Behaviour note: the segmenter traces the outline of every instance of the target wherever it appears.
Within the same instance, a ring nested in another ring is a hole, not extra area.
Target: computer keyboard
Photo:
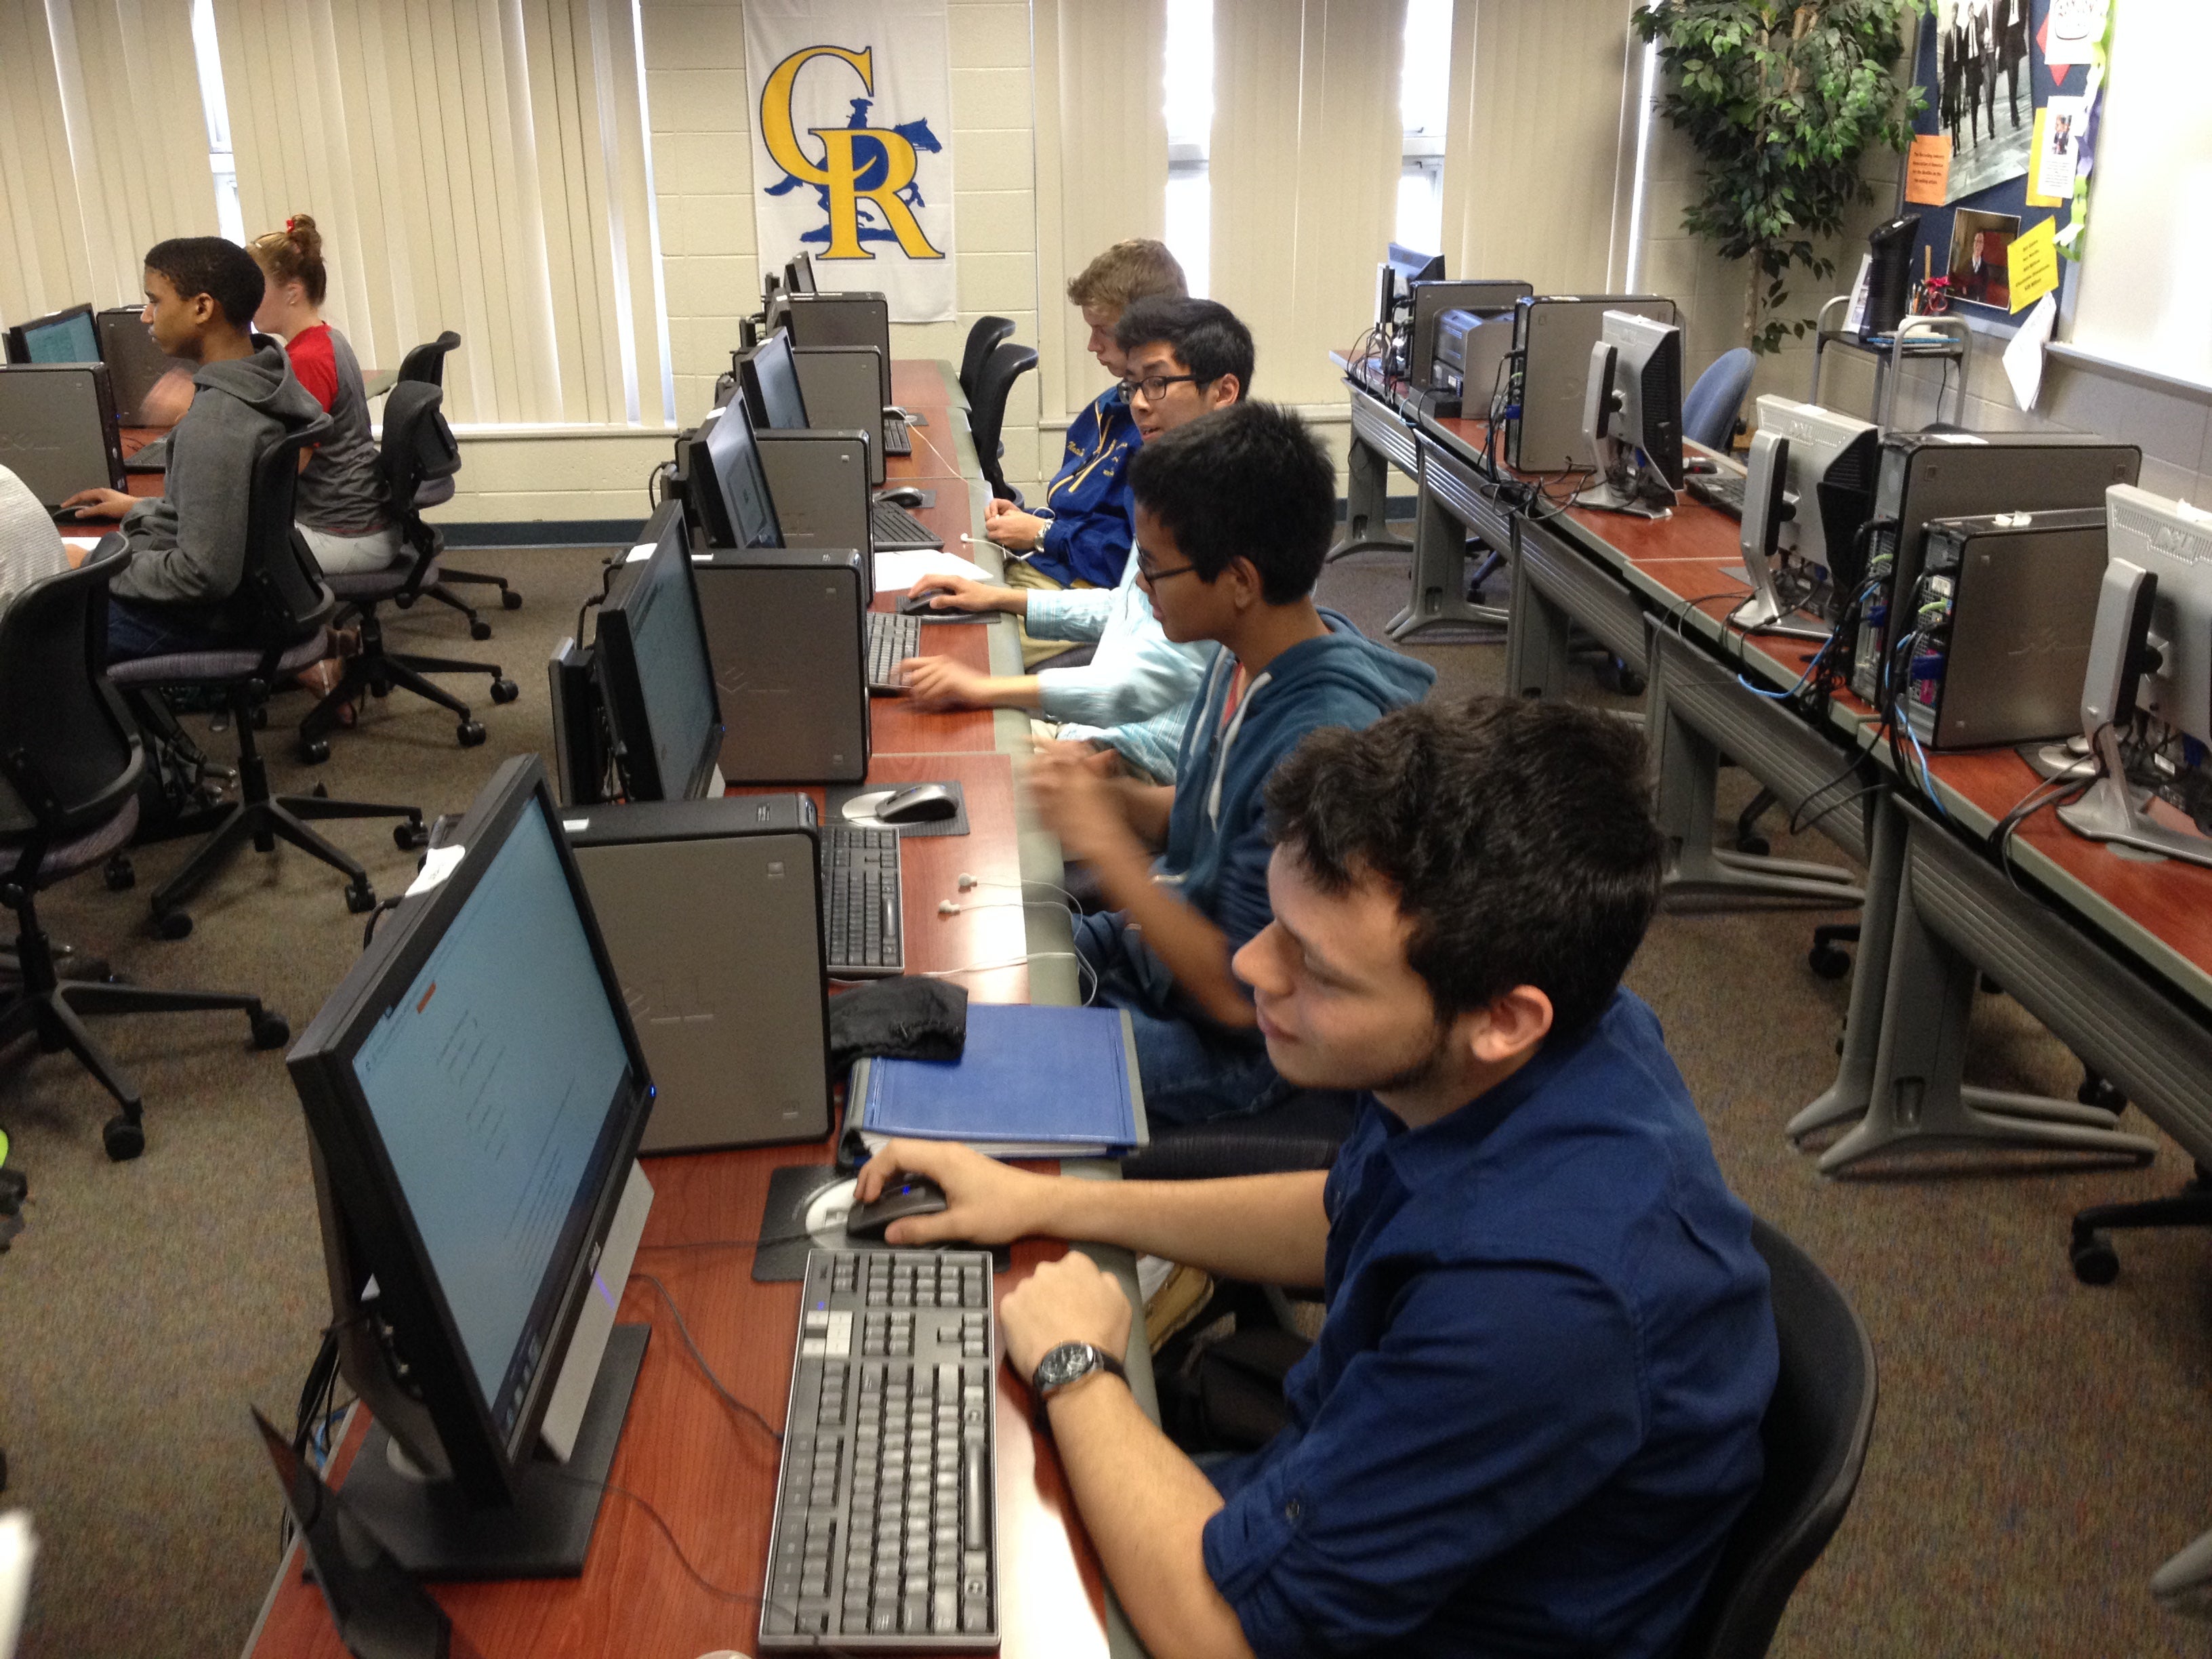
[[[921,616],[871,611],[866,615],[866,672],[867,690],[872,694],[887,695],[903,690],[897,674],[899,663],[921,653]]]
[[[912,441],[908,423],[903,416],[887,414],[884,419],[884,443],[885,456],[910,456],[912,453]]]
[[[874,550],[942,549],[944,540],[896,502],[872,501],[870,507],[870,536]]]
[[[1746,476],[1728,469],[1708,474],[1689,474],[1685,480],[1685,489],[1693,497],[1741,520],[1744,510]]]
[[[820,1648],[975,1650],[998,1647],[994,1455],[995,1365],[990,1257],[986,1251],[814,1250],[808,1255],[759,1641],[763,1651]]]
[[[829,977],[848,979],[895,975],[902,972],[902,896],[898,832],[894,829],[833,823],[821,826],[819,843]]]

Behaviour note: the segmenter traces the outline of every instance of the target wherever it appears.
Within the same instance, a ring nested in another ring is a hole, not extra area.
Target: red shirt
[[[296,335],[285,348],[295,375],[325,412],[331,410],[337,392],[337,374],[327,323],[319,323]]]

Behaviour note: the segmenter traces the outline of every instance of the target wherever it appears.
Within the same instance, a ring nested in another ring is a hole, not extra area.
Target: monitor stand
[[[513,1506],[484,1510],[471,1505],[453,1482],[430,1482],[415,1471],[381,1425],[373,1425],[342,1488],[345,1503],[413,1577],[424,1579],[469,1580],[574,1577],[580,1574],[614,1455],[650,1334],[649,1326],[617,1324],[612,1328],[568,1463],[554,1462],[542,1448],[523,1474]]]
[[[2098,731],[2092,744],[2103,765],[2103,773],[2079,800],[2059,807],[2057,817],[2076,834],[2140,855],[2174,859],[2212,866],[2212,842],[2201,835],[2160,824],[2138,800],[2140,794],[2127,780],[2115,729],[2107,723]]]

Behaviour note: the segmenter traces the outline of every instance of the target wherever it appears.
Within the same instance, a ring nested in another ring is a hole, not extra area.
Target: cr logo
[[[867,258],[874,256],[861,246],[866,241],[895,241],[911,259],[943,258],[924,234],[912,209],[925,204],[915,184],[919,151],[939,152],[942,147],[924,118],[882,129],[866,124],[873,92],[872,52],[823,45],[805,47],[779,63],[764,86],[760,109],[761,133],[770,155],[786,176],[765,192],[777,197],[805,185],[816,189],[827,216],[827,226],[804,233],[801,241],[826,244],[824,258]],[[817,58],[837,58],[852,70],[870,97],[853,99],[848,125],[807,129],[823,144],[823,158],[817,164],[800,145],[791,105],[799,70]]]

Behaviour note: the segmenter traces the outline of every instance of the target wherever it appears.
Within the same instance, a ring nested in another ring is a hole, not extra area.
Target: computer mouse
[[[875,499],[880,501],[913,509],[923,506],[925,498],[921,490],[912,486],[899,486],[887,489],[878,493]]]
[[[934,589],[926,592],[909,591],[897,604],[898,613],[903,615],[935,615],[932,602],[940,590]]]
[[[881,1243],[890,1223],[910,1217],[937,1214],[950,1207],[941,1187],[926,1177],[908,1174],[896,1184],[889,1185],[875,1202],[856,1205],[848,1213],[844,1224],[847,1236],[854,1240]]]
[[[960,809],[957,796],[943,784],[926,783],[899,789],[883,801],[874,814],[878,822],[893,825],[938,822],[954,817]]]

